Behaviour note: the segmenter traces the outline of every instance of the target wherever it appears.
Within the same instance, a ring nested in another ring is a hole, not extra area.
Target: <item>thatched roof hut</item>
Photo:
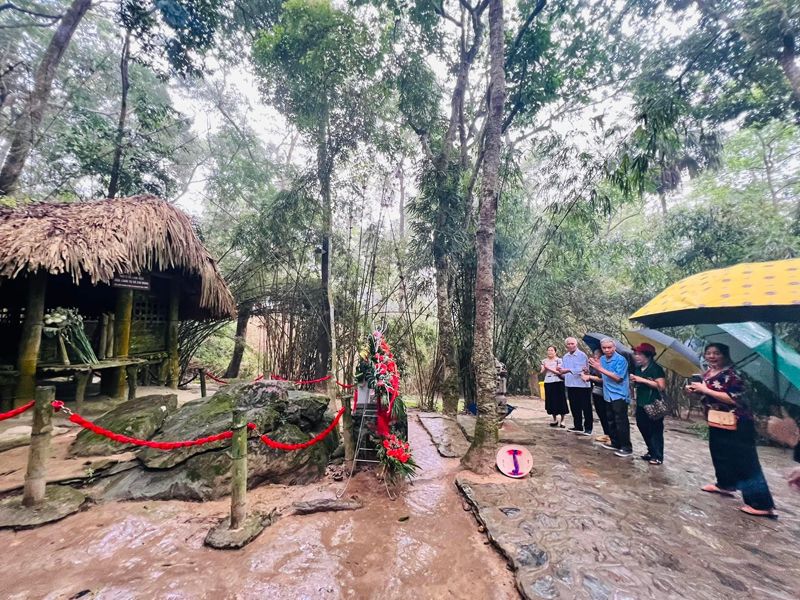
[[[225,318],[235,316],[235,302],[215,263],[201,242],[189,218],[176,207],[153,196],[144,196],[75,203],[37,203],[14,209],[0,209],[0,290],[12,280],[29,273],[45,272],[51,275],[68,275],[76,286],[111,284],[116,276],[145,273],[173,273],[181,276],[181,318]]]
[[[93,373],[101,373],[101,390],[109,396],[123,397],[127,385],[129,397],[134,397],[137,377],[149,381],[151,367],[155,367],[157,380],[176,388],[179,377],[179,322],[188,319],[223,319],[235,316],[236,308],[232,295],[188,217],[176,207],[151,195],[89,202],[31,204],[18,209],[0,209],[0,339],[0,372],[16,377],[16,401],[31,399],[36,382],[51,376],[72,375],[76,381],[76,401],[81,401]],[[81,321],[82,338],[78,342],[66,335],[72,346],[72,357],[61,333],[47,330],[45,315],[62,308],[75,313],[74,322]],[[11,396],[0,387],[0,404]]]

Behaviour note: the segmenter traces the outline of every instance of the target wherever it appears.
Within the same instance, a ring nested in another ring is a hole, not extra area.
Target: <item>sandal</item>
[[[663,461],[659,459],[655,458],[653,458],[648,461],[650,465],[662,465],[663,463]]]
[[[553,422],[548,425],[551,427],[557,427],[557,422]]]
[[[772,519],[778,519],[778,515],[772,510],[764,510],[756,509],[748,505],[740,506],[739,510],[751,516],[764,517]]]
[[[727,490],[720,488],[714,484],[707,484],[700,489],[705,492],[719,494],[723,496],[734,497],[734,492],[730,490]]]

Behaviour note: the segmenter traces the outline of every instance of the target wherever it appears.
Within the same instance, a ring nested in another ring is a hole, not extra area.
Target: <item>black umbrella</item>
[[[633,350],[626,345],[608,335],[596,332],[587,332],[582,338],[585,344],[593,351],[600,349],[601,345],[601,340],[606,339],[612,339],[616,346],[616,351],[630,359],[633,354]]]

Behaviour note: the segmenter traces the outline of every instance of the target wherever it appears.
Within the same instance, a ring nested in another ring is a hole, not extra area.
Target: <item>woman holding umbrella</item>
[[[750,515],[777,518],[774,508],[774,503],[760,465],[755,443],[756,436],[753,415],[744,401],[744,387],[740,377],[731,364],[730,353],[727,345],[715,342],[707,345],[704,354],[708,369],[702,376],[702,381],[693,381],[686,386],[689,392],[702,395],[709,426],[709,447],[716,476],[716,483],[703,486],[703,491],[732,497],[737,489],[741,490],[745,504],[740,510]]]
[[[637,426],[647,446],[647,454],[641,457],[652,465],[662,465],[664,456],[664,419],[663,415],[655,419],[649,415],[644,407],[652,404],[659,399],[666,386],[665,372],[655,361],[656,349],[652,344],[642,343],[633,348],[636,366],[629,380],[634,384],[636,401],[636,420]]]

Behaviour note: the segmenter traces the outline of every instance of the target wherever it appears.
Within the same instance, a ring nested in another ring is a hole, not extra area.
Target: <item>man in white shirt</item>
[[[582,379],[582,375],[588,371],[588,356],[578,348],[578,343],[575,337],[569,337],[565,340],[566,352],[562,358],[562,367],[559,372],[564,376],[566,390],[571,412],[574,420],[574,426],[569,431],[588,436],[592,436],[593,424],[593,419],[591,403],[591,383]]]

